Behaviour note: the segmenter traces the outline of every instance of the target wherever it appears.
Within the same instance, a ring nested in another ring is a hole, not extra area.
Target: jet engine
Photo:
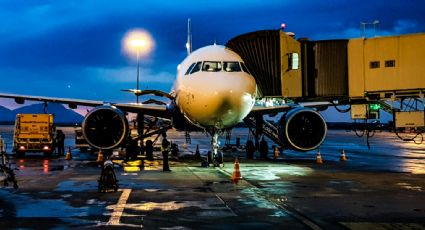
[[[124,113],[120,110],[113,106],[99,106],[94,109],[87,114],[83,122],[82,127],[83,134],[89,144],[95,148],[107,150],[112,149],[117,147],[124,141],[127,136],[129,131],[128,122]]]
[[[279,138],[291,148],[296,150],[305,151],[309,151],[319,147],[324,140],[326,135],[327,129],[326,123],[322,116],[317,112],[311,109],[301,108],[297,108],[289,111],[283,115],[279,122]]]

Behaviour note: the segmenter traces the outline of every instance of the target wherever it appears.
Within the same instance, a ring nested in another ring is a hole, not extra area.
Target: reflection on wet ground
[[[246,160],[244,150],[226,153],[226,165],[222,168],[203,168],[199,160],[192,158],[196,145],[200,146],[203,157],[211,144],[204,134],[197,134],[201,139],[192,136],[192,144],[186,149],[181,149],[179,160],[171,159],[172,173],[162,172],[161,154],[155,151],[155,160],[151,162],[130,162],[116,161],[115,169],[120,188],[119,192],[97,193],[101,164],[96,162],[97,155],[73,150],[73,159],[68,161],[56,156],[49,158],[36,154],[10,161],[19,169],[16,173],[19,181],[19,191],[8,187],[0,188],[0,226],[6,226],[11,229],[34,229],[34,218],[46,228],[81,228],[114,227],[160,229],[258,229],[358,229],[362,227],[373,229],[383,226],[424,229],[425,202],[423,198],[425,190],[425,147],[399,141],[390,134],[378,133],[371,141],[371,147],[369,151],[364,141],[345,131],[330,131],[327,140],[320,149],[325,164],[315,164],[316,151],[301,153],[285,149],[276,161],[272,159],[273,153],[269,153],[270,160]],[[237,184],[231,183],[230,178],[234,168],[233,161],[237,155],[240,160],[240,171],[243,179]],[[168,137],[181,146],[184,141],[184,134],[171,132]],[[245,130],[239,128],[232,136],[242,138],[242,144],[246,139]],[[347,162],[339,162],[342,149],[346,152]],[[135,167],[139,170],[126,170],[125,167]]]

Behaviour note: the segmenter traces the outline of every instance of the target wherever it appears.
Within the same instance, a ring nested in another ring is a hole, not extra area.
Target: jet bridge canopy
[[[239,54],[242,58],[257,82],[260,97],[280,97],[298,100],[323,100],[336,99],[340,101],[391,99],[398,97],[422,97],[425,93],[424,69],[423,64],[425,57],[425,33],[381,37],[344,40],[333,40],[311,41],[307,39],[295,40],[293,35],[279,30],[262,30],[241,35],[229,40],[226,46]]]
[[[296,97],[301,95],[301,72],[299,62],[300,47],[298,42],[288,35],[278,30],[264,30],[241,35],[234,38],[229,41],[226,46],[238,53],[242,58],[252,74],[256,79],[259,90],[260,96],[277,96],[281,97],[283,95]],[[285,87],[289,82],[293,84],[291,88]]]
[[[264,30],[245,34],[235,37],[228,42],[226,46],[238,53],[242,58],[256,80],[262,97],[281,97],[295,99],[312,100],[334,98],[346,98],[348,94],[347,40],[335,40],[323,41],[295,40],[292,33],[286,33],[280,30]]]

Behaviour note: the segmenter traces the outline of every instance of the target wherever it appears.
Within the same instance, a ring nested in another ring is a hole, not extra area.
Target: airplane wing
[[[251,116],[259,114],[269,114],[281,112],[284,112],[290,109],[299,107],[303,107],[316,108],[323,107],[331,105],[331,103],[329,102],[305,102],[301,103],[292,103],[277,105],[272,105],[268,106],[264,105],[255,105],[252,109],[248,116]]]
[[[75,109],[78,106],[85,106],[94,107],[103,105],[108,104],[112,105],[126,112],[139,112],[148,115],[158,117],[166,118],[170,118],[170,115],[166,109],[166,105],[148,104],[124,103],[113,103],[100,101],[88,100],[77,99],[63,98],[47,97],[41,96],[33,96],[13,94],[8,94],[0,93],[0,98],[7,98],[14,99],[17,104],[24,104],[25,100],[32,101],[51,102],[56,103],[67,104],[71,109]]]
[[[105,104],[105,102],[100,101],[86,100],[78,99],[58,98],[51,97],[37,96],[20,95],[16,94],[8,94],[0,93],[0,98],[7,98],[14,99],[17,104],[22,104],[26,101],[24,100],[32,101],[51,102],[65,104],[71,105],[69,106],[72,107],[75,105],[87,106],[91,106],[93,107]]]

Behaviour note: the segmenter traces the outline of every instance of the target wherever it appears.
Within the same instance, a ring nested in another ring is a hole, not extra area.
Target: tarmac
[[[203,134],[193,134],[192,143],[187,149],[183,149],[184,135],[174,131],[167,136],[181,147],[178,159],[171,158],[170,165],[172,172],[162,172],[161,153],[155,152],[155,161],[143,163],[143,167],[123,162],[121,157],[116,157],[114,169],[120,190],[98,193],[98,181],[101,170],[101,163],[96,163],[97,155],[73,150],[73,160],[67,160],[63,157],[45,158],[41,155],[30,155],[24,158],[10,160],[19,169],[16,173],[19,189],[0,187],[0,225],[2,229],[117,229],[300,229],[425,229],[425,149],[423,144],[417,145],[401,141],[392,134],[379,133],[371,140],[371,150],[367,148],[364,138],[357,138],[353,133],[342,131],[329,131],[326,142],[320,148],[323,164],[316,164],[316,151],[304,153],[284,149],[275,160],[274,153],[270,148],[268,160],[246,159],[242,149],[226,152],[224,167],[202,167],[201,160],[193,156],[196,145],[200,146],[201,154],[205,156],[210,140]],[[239,157],[241,178],[236,184],[231,181],[235,167],[234,158]],[[243,130],[235,131],[232,140],[236,137],[246,138]],[[346,154],[347,161],[340,161],[342,147]]]

